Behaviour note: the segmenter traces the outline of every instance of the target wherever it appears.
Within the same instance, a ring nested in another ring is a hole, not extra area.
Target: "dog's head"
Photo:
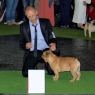
[[[95,20],[92,20],[91,23],[93,25],[95,25]]]
[[[46,50],[48,51],[44,51],[42,55],[42,59],[43,58],[45,62],[49,62],[52,57],[53,53],[52,54],[51,50]]]

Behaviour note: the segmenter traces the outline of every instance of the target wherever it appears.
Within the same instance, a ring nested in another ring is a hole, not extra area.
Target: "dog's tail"
[[[80,62],[78,60],[78,67],[77,72],[80,72]]]
[[[79,80],[81,75],[80,70],[80,62],[78,60],[78,65],[77,74],[78,78],[77,76],[77,80]]]

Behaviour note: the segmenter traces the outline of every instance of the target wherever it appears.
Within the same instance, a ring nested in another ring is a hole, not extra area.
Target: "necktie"
[[[34,47],[34,57],[37,57],[37,31],[36,26],[38,25],[35,26],[33,25],[35,29],[35,34]]]

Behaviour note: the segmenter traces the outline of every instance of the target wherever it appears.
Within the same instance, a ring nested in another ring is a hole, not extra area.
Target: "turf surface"
[[[78,81],[73,82],[75,83],[70,83],[69,80],[72,79],[71,73],[69,72],[60,73],[60,77],[58,81],[53,81],[52,76],[46,74],[45,77],[46,77],[45,80],[46,78],[45,82],[46,80],[45,88],[46,86],[45,91],[45,93],[48,94],[95,94],[95,72],[93,71],[81,71],[81,73],[82,75],[80,80]],[[0,93],[13,94],[11,93],[18,94],[27,94],[27,78],[22,77],[21,72],[22,71],[0,71]]]
[[[92,37],[90,39],[87,35],[87,37],[84,36],[84,31],[83,30],[68,28],[66,29],[58,27],[53,27],[54,32],[57,38],[58,37],[71,38],[80,39],[91,40],[95,40],[95,32],[92,33]],[[20,28],[18,25],[7,26],[9,25],[5,25],[2,23],[4,22],[0,23],[0,35],[3,36],[1,35],[6,35],[19,34],[20,30],[19,32]],[[88,31],[87,34],[88,36]]]

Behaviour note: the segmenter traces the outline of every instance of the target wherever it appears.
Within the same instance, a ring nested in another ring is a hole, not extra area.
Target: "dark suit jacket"
[[[25,22],[20,25],[20,44],[21,50],[22,48],[25,52],[24,59],[24,63],[25,61],[25,60],[29,52],[29,50],[25,48],[25,46],[27,42],[31,42],[31,37],[30,32],[29,21]],[[48,45],[51,43],[56,43],[57,45],[56,38],[54,38],[52,33],[53,31],[52,26],[49,19],[39,19],[41,29],[43,36],[45,40]]]

